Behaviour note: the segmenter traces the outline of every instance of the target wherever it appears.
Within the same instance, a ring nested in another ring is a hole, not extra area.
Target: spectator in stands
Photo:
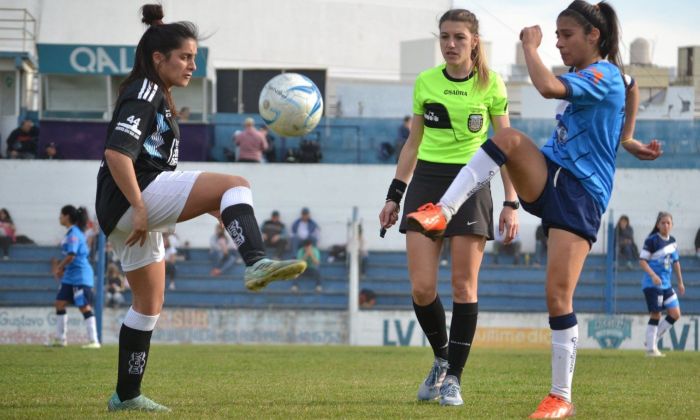
[[[118,265],[114,263],[109,263],[106,272],[106,281],[107,285],[106,292],[106,305],[114,308],[123,305],[125,300],[124,301],[123,291],[125,290],[124,279],[124,275],[120,270]]]
[[[288,236],[286,226],[281,222],[279,211],[275,210],[271,214],[271,218],[265,221],[264,222],[261,227],[262,236],[265,246],[269,248],[274,248],[275,252],[275,258],[281,259],[288,245]]]
[[[177,117],[177,121],[180,122],[186,122],[190,120],[191,116],[191,111],[189,107],[185,106],[183,106],[178,113]]]
[[[214,265],[209,275],[216,276],[227,273],[235,266],[237,259],[235,254],[236,250],[235,246],[221,224],[217,224],[214,233],[211,237],[209,243],[210,247],[209,254],[210,259]]]
[[[307,239],[311,240],[313,245],[316,246],[320,235],[320,228],[316,222],[310,217],[310,210],[305,206],[301,211],[301,215],[292,225],[292,250],[295,254],[302,242]]]
[[[369,309],[373,307],[376,303],[376,294],[373,290],[364,288],[359,293],[359,307],[363,309]]]
[[[234,136],[234,141],[238,149],[238,162],[251,162],[258,163],[262,162],[262,154],[268,147],[267,141],[264,136],[255,127],[255,123],[253,118],[247,117],[244,122],[244,130]]]
[[[275,143],[275,138],[269,131],[267,126],[263,125],[259,131],[261,135],[265,138],[267,143],[267,147],[264,152],[264,156],[266,161],[272,163],[276,162],[279,160],[277,156],[277,149]]]
[[[547,237],[545,233],[544,227],[541,222],[536,229],[535,238],[536,239],[535,246],[536,244],[535,253],[535,260],[533,264],[535,266],[540,266],[546,264],[547,254]]]
[[[165,253],[165,270],[166,280],[168,283],[168,290],[175,290],[175,280],[177,271],[176,266],[178,253],[177,248],[177,238],[171,234],[164,234],[163,237]]]
[[[39,138],[39,129],[35,127],[33,121],[26,119],[21,124],[19,127],[12,131],[7,139],[7,157],[11,159],[32,159],[36,158]]]
[[[412,118],[409,114],[403,118],[402,124],[398,128],[397,138],[395,142],[395,149],[396,161],[397,163],[402,149],[406,142],[409,136],[410,132],[410,127]]]
[[[53,276],[62,283],[55,299],[56,319],[56,335],[50,345],[64,348],[67,344],[67,317],[66,306],[71,303],[78,307],[84,318],[89,343],[82,348],[101,348],[97,337],[96,322],[91,306],[92,300],[92,289],[94,285],[94,273],[89,260],[89,251],[84,234],[87,218],[84,211],[71,205],[66,205],[60,211],[59,220],[60,224],[68,229],[61,245],[62,249],[63,259],[53,267]]]
[[[697,257],[700,258],[700,228],[699,228],[696,234],[694,243]]]
[[[302,246],[298,251],[296,256],[298,260],[304,260],[307,264],[307,268],[305,272],[301,274],[300,278],[309,278],[314,280],[316,284],[315,291],[318,293],[322,292],[320,268],[320,262],[321,258],[319,249],[318,249],[309,238],[303,241]],[[295,293],[299,291],[298,279],[294,279],[291,290]]]
[[[618,220],[615,229],[615,237],[618,260],[620,265],[630,269],[633,267],[633,263],[639,260],[639,252],[634,240],[634,234],[633,229],[630,224],[628,216],[622,215]]]
[[[520,264],[521,250],[522,244],[518,233],[509,243],[505,243],[503,234],[498,230],[496,230],[496,236],[494,242],[494,264],[499,264],[499,257],[506,255],[513,255],[513,262],[516,266]]]
[[[60,159],[59,155],[58,154],[57,147],[55,142],[50,142],[45,146],[44,151],[42,158],[48,160],[55,160]]]
[[[4,261],[9,259],[9,251],[10,247],[15,241],[15,226],[11,216],[6,208],[0,208],[0,249],[2,249]]]

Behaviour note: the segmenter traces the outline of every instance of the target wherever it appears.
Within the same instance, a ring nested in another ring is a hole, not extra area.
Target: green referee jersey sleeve
[[[466,164],[476,151],[487,138],[491,117],[507,115],[508,100],[504,82],[498,74],[492,71],[489,72],[489,82],[486,88],[479,88],[477,74],[463,82],[448,78],[444,72],[445,64],[436,67],[423,72],[417,78],[414,89],[413,113],[424,117],[423,137],[418,152],[418,159],[432,162]]]

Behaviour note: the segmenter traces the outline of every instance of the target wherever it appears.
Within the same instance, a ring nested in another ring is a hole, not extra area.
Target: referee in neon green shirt
[[[445,63],[421,73],[415,82],[413,106],[413,118],[409,137],[401,152],[395,175],[379,218],[382,228],[389,228],[399,220],[399,205],[405,191],[407,196],[399,230],[406,235],[408,263],[414,309],[418,320],[433,349],[435,359],[426,379],[419,385],[418,400],[440,400],[440,405],[462,405],[460,381],[476,329],[478,309],[477,287],[479,270],[487,240],[493,239],[493,206],[490,188],[483,188],[465,203],[445,228],[444,237],[450,241],[452,260],[452,287],[453,307],[449,338],[447,334],[445,312],[437,292],[438,268],[442,239],[430,240],[406,223],[406,214],[416,211],[421,204],[437,202],[460,170],[487,139],[489,125],[493,124],[496,131],[509,125],[506,88],[499,75],[488,69],[479,35],[478,20],[474,14],[464,9],[454,9],[446,12],[439,21],[441,50]],[[506,243],[514,238],[518,230],[517,197],[506,171],[501,170],[506,198],[499,219],[499,230],[503,231]]]

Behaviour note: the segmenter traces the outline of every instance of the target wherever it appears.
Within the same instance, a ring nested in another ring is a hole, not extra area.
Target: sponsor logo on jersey
[[[170,155],[168,160],[168,164],[174,166],[178,165],[179,153],[179,141],[177,138],[173,138],[172,145],[171,143]]]
[[[245,243],[245,237],[243,233],[243,229],[240,226],[237,220],[233,220],[227,227],[227,230],[230,234],[234,243],[238,248]]]
[[[115,130],[123,132],[133,137],[137,140],[141,137],[142,132],[139,129],[139,125],[142,119],[138,118],[137,119],[134,115],[130,115],[125,122],[118,122],[115,128]]]
[[[129,363],[129,368],[128,373],[132,375],[140,375],[143,373],[146,362],[146,352],[132,352],[130,356]]]
[[[464,96],[468,96],[468,92],[459,90],[451,90],[447,89],[442,93],[445,95],[451,95]]]
[[[437,122],[441,121],[440,120],[438,115],[431,111],[429,111],[424,114],[424,119],[428,121]]]
[[[468,127],[470,131],[475,133],[478,132],[482,129],[483,125],[483,115],[479,114],[470,114],[468,118]]]

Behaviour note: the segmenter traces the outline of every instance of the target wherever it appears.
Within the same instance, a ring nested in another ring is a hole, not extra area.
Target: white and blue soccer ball
[[[274,77],[266,83],[261,92],[259,99],[259,114],[270,129],[279,135],[289,137],[295,137],[302,136],[312,131],[320,121],[323,111],[323,102],[321,93],[315,84],[308,77],[295,73],[284,73]]]

